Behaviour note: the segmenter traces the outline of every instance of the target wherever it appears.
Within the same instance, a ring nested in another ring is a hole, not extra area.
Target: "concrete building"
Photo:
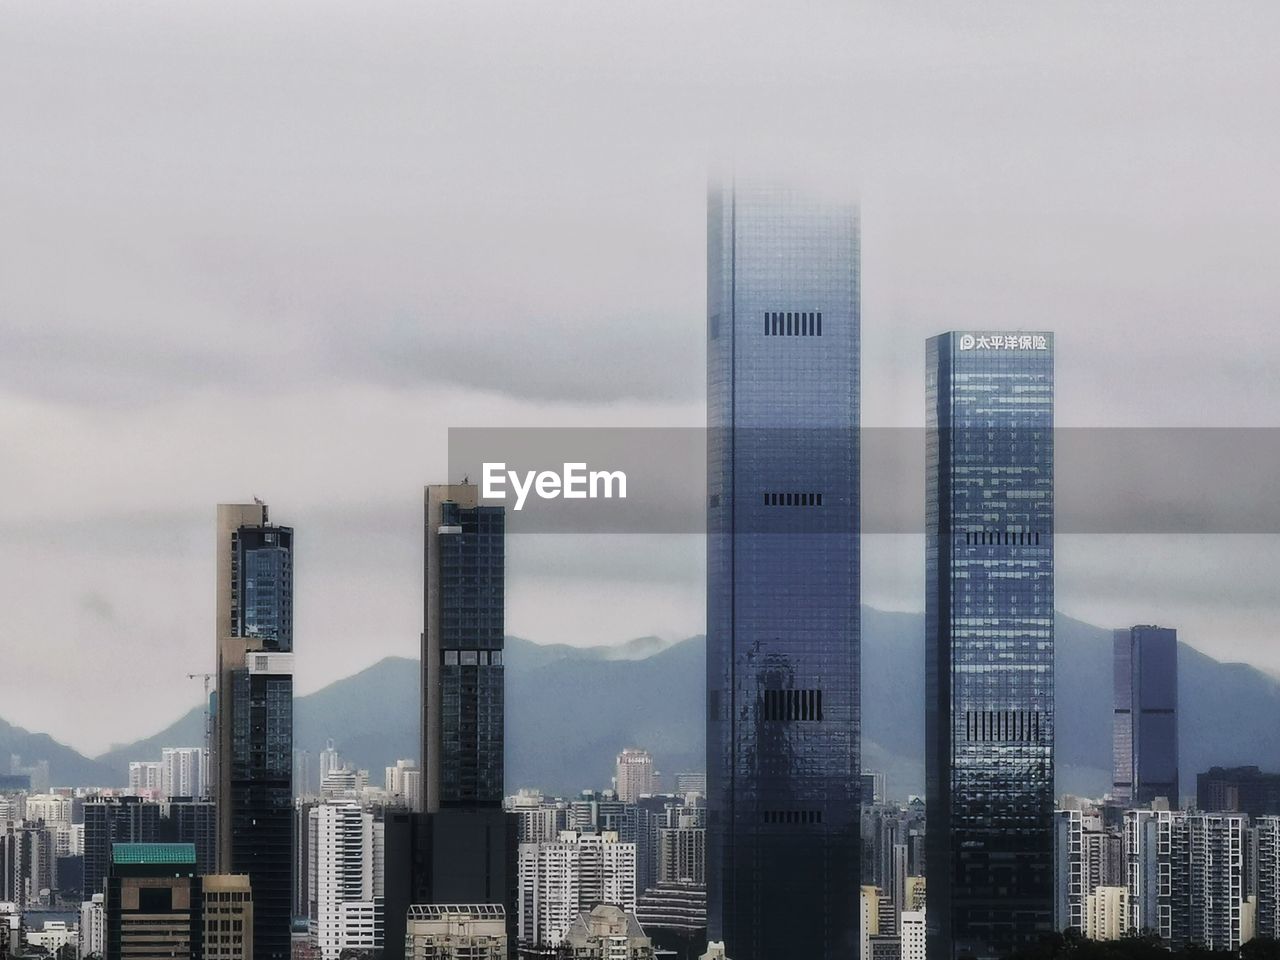
[[[624,803],[635,803],[642,795],[652,795],[655,791],[654,783],[655,775],[653,758],[648,751],[636,748],[626,748],[616,757],[615,789],[618,799]]]
[[[249,877],[245,875],[208,875],[201,879],[203,898],[203,960],[254,960],[253,935],[253,900]]]
[[[1127,935],[1129,918],[1128,890],[1123,886],[1100,886],[1086,894],[1082,932],[1084,936],[1093,940],[1117,940]]]
[[[508,960],[507,923],[503,906],[499,904],[432,904],[411,906],[407,916],[405,952],[405,960]]]
[[[352,949],[379,950],[384,946],[381,913],[383,890],[383,824],[355,801],[334,801],[316,804],[310,811],[308,896],[310,933],[324,960],[337,960],[342,951]]]
[[[653,960],[655,953],[652,943],[633,914],[613,904],[601,903],[588,910],[580,911],[565,933],[560,948],[560,956],[574,960]]]
[[[129,765],[129,792],[134,796],[158,799],[163,795],[163,765],[158,761],[131,761]]]
[[[205,751],[198,747],[167,747],[162,749],[160,790],[164,798],[200,798],[206,795],[206,762]]]
[[[1256,935],[1280,941],[1280,816],[1260,817],[1254,825],[1253,891],[1256,896]]]
[[[106,948],[106,924],[105,893],[97,893],[89,900],[81,903],[78,933],[78,957],[82,960],[92,955],[104,956]]]
[[[616,833],[590,834],[566,831],[555,841],[521,844],[519,848],[519,903],[518,934],[520,946],[558,948],[567,930],[581,911],[599,903],[613,904],[633,913],[637,902],[635,844],[620,842]]]
[[[386,768],[385,777],[385,789],[391,800],[401,802],[411,811],[422,812],[422,773],[416,762],[408,759],[400,759],[395,765]]]
[[[904,911],[900,918],[901,960],[926,960],[926,914],[922,905],[921,908]]]

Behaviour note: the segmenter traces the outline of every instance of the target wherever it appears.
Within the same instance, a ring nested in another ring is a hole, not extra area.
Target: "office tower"
[[[78,957],[82,960],[92,955],[103,956],[106,948],[106,927],[105,894],[97,893],[81,904],[78,937],[77,951]]]
[[[332,801],[314,805],[309,812],[309,872],[306,878],[308,891],[310,936],[319,948],[322,960],[336,960],[344,950],[381,950],[383,945],[382,914],[384,836],[382,823],[369,811],[352,801]]]
[[[1253,874],[1255,878],[1253,892],[1257,899],[1256,932],[1259,937],[1280,940],[1280,817],[1268,816],[1257,819],[1255,826],[1255,846]]]
[[[196,960],[202,956],[203,925],[202,914],[202,888],[197,870],[195,850],[191,844],[118,844],[113,844],[105,898],[106,924],[106,960],[125,960],[131,958],[169,957]]]
[[[1197,809],[1209,812],[1242,812],[1255,819],[1263,816],[1280,815],[1280,773],[1264,773],[1256,766],[1225,768],[1216,766],[1197,775]]]
[[[165,798],[199,798],[204,795],[205,787],[203,777],[205,762],[203,749],[194,747],[162,748],[160,791]]]
[[[653,759],[648,751],[634,748],[626,748],[616,757],[615,789],[618,799],[624,803],[635,803],[641,796],[654,793],[654,772]]]
[[[1153,626],[1135,626],[1114,632],[1113,797],[1117,803],[1135,806],[1148,804],[1161,796],[1177,807],[1179,798],[1177,716],[1177,639],[1175,630]]]
[[[207,875],[201,878],[203,909],[203,960],[253,960],[253,897],[249,878],[244,875]]]
[[[505,518],[503,508],[480,505],[477,486],[465,484],[427,486],[424,496],[424,631],[422,635],[422,815],[389,811],[386,818],[387,875],[385,913],[386,960],[397,960],[403,949],[406,916],[410,904],[503,904],[510,943],[516,942],[517,822],[503,810],[504,734],[504,632]]]
[[[1117,940],[1127,935],[1129,918],[1128,890],[1122,886],[1100,886],[1086,895],[1084,907],[1082,932],[1085,937],[1092,940]]]
[[[174,800],[166,802],[154,802],[135,797],[110,797],[87,801],[84,805],[84,845],[83,892],[86,899],[104,890],[103,884],[109,869],[112,845],[119,843],[188,843],[194,846],[198,875],[216,872],[216,821],[214,803],[202,800]]]
[[[507,922],[504,907],[499,904],[486,904],[440,905],[412,905],[407,918],[405,960],[508,960]]]
[[[856,208],[812,199],[782,186],[737,183],[711,189],[708,213],[707,761],[709,938],[724,942],[735,960],[769,960],[784,956],[848,960],[859,944],[855,904],[860,881],[860,703],[859,222]]]
[[[582,910],[564,934],[562,954],[583,960],[652,960],[655,956],[653,945],[633,913],[611,904],[599,904],[588,910]]]
[[[950,333],[931,338],[927,343],[926,660],[926,762],[929,955],[935,960],[971,955],[982,960],[1036,941],[1053,927],[1053,689],[1054,581],[1053,343],[1051,333]]]
[[[636,902],[636,849],[634,843],[621,843],[616,833],[588,834],[566,831],[556,841],[522,844],[519,848],[519,898],[518,939],[523,948],[558,948],[566,931],[579,912],[599,903],[614,904],[634,913]]]
[[[217,511],[216,604],[217,673],[214,754],[211,772],[217,809],[217,872],[249,876],[254,898],[254,949],[257,960],[289,960],[291,939],[293,768],[293,529],[271,524],[267,506],[256,501],[252,504],[220,504]]]

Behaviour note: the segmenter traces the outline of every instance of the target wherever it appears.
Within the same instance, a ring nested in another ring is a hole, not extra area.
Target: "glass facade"
[[[961,957],[996,958],[1053,930],[1054,647],[1053,335],[1017,333],[947,333],[927,343],[926,661],[927,917],[928,952],[931,960]]]
[[[254,897],[254,955],[265,960],[288,960],[292,917],[293,811],[293,679],[291,669],[257,654],[287,654],[292,652],[293,536],[292,528],[265,525],[240,527],[232,539],[232,629],[235,636],[256,638],[244,665],[232,669],[228,715],[231,733],[231,751],[228,759],[231,847],[231,862],[223,871],[249,875]]]
[[[1114,631],[1114,651],[1113,798],[1125,804],[1146,805],[1158,797],[1166,797],[1176,808],[1179,797],[1177,718],[1177,639],[1175,630],[1151,626],[1137,626]]]
[[[820,202],[784,187],[740,183],[711,190],[708,226],[708,440],[707,855],[709,939],[723,941],[734,960],[849,958],[857,955],[860,869],[859,654],[860,649],[859,378],[859,221],[855,207]]]
[[[437,580],[439,601],[440,769],[440,807],[501,807],[503,799],[504,748],[504,670],[502,660],[504,637],[505,516],[502,507],[481,506],[464,507],[450,500],[440,506]]]

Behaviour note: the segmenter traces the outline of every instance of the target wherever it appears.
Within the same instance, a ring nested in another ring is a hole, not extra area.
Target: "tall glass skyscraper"
[[[961,957],[994,958],[1053,929],[1054,645],[1053,337],[1048,333],[945,333],[927,342],[926,665],[926,735],[928,951],[931,960]]]
[[[859,222],[855,207],[825,203],[777,185],[739,183],[710,191],[708,232],[708,599],[707,694],[709,939],[723,941],[734,960],[778,960],[789,957],[849,960],[857,955],[860,870],[860,784]]]
[[[219,873],[248,874],[254,897],[254,949],[257,960],[289,960],[291,944],[293,841],[293,528],[271,525],[265,503],[219,505],[217,537],[217,626],[218,652],[213,775],[217,808],[217,856]]]
[[[505,513],[502,507],[481,504],[475,484],[429,485],[424,492],[424,631],[421,638],[423,812],[389,811],[385,823],[384,956],[389,960],[404,956],[406,916],[410,904],[500,904],[505,908],[510,942],[515,945],[517,932],[517,819],[504,810],[504,737]]]
[[[1159,797],[1166,797],[1175,808],[1179,798],[1177,715],[1177,639],[1176,630],[1153,626],[1136,626],[1114,631],[1114,706],[1113,739],[1114,778],[1112,795],[1117,801],[1130,805],[1145,805]]]

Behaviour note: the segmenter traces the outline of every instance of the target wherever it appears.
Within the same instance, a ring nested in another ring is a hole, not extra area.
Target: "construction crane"
[[[213,738],[212,715],[210,704],[210,685],[216,674],[205,672],[207,673],[187,673],[187,679],[202,679],[204,692],[204,764],[205,769],[201,778],[202,791],[205,797],[210,796],[210,785],[207,781],[207,772],[212,761],[212,742]]]

